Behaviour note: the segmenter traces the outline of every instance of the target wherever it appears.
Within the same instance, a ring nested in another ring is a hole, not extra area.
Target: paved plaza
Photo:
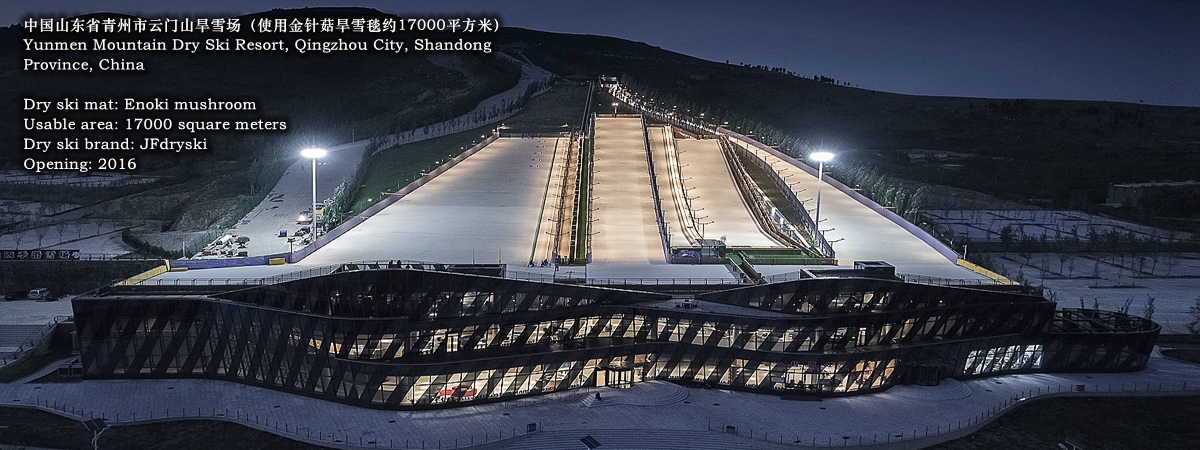
[[[556,393],[513,401],[430,411],[379,411],[229,382],[208,380],[88,380],[70,383],[29,383],[54,367],[17,382],[0,385],[0,400],[4,405],[37,407],[76,419],[101,417],[118,426],[166,419],[199,418],[231,421],[303,441],[339,448],[582,448],[578,439],[590,434],[612,449],[674,449],[791,448],[885,444],[878,448],[916,448],[963,436],[1013,407],[1036,398],[1063,395],[1176,395],[1200,392],[1200,366],[1154,356],[1143,371],[1132,373],[1006,375],[967,381],[943,380],[939,386],[897,386],[881,393],[810,401],[787,400],[776,396],[716,389],[686,388],[662,381],[640,382],[630,389],[594,388]]]

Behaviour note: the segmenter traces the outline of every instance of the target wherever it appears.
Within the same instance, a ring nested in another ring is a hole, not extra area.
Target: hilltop
[[[828,74],[790,75],[782,70],[709,61],[668,51],[648,44],[609,37],[509,29],[500,35],[503,47],[524,53],[530,60],[560,75],[592,77],[606,75],[701,107],[711,117],[743,116],[773,126],[813,145],[833,147],[843,153],[843,161],[871,164],[901,178],[976,190],[1011,200],[1037,199],[1042,204],[1081,208],[1103,200],[1108,183],[1192,179],[1200,172],[1200,108],[1089,101],[939,97],[896,94],[834,84]],[[956,164],[927,166],[909,155],[927,151],[953,152]]]

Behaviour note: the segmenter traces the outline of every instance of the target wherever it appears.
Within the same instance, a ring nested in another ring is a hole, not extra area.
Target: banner
[[[79,250],[65,250],[57,249],[55,250],[0,250],[0,260],[76,260],[80,259]]]

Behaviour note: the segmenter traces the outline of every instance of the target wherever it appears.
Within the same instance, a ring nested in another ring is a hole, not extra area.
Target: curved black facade
[[[598,385],[621,386],[651,378],[740,389],[802,395],[843,395],[875,391],[903,383],[931,384],[944,377],[975,377],[1014,372],[1129,371],[1143,368],[1160,329],[1151,321],[1122,314],[1088,310],[1060,310],[1041,296],[863,278],[813,278],[704,293],[687,299],[648,292],[537,282],[419,269],[343,270],[329,275],[245,289],[206,287],[204,292],[172,287],[111,287],[73,301],[85,375],[94,378],[197,377],[229,380],[369,407],[395,409],[445,406]]]

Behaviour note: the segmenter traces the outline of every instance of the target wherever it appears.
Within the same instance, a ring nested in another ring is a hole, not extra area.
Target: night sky
[[[709,60],[784,67],[805,76],[824,75],[869,89],[912,94],[982,97],[1106,100],[1166,105],[1200,106],[1200,0],[1085,1],[1036,1],[1014,0],[1001,2],[848,0],[840,1],[597,0],[510,1],[476,0],[315,2],[298,0],[209,0],[202,7],[162,6],[171,2],[144,0],[9,0],[0,7],[0,23],[14,23],[29,14],[83,13],[104,10],[150,15],[212,12],[247,13],[276,8],[343,5],[366,6],[401,15],[496,15],[504,25],[548,31],[607,35],[638,41]]]

